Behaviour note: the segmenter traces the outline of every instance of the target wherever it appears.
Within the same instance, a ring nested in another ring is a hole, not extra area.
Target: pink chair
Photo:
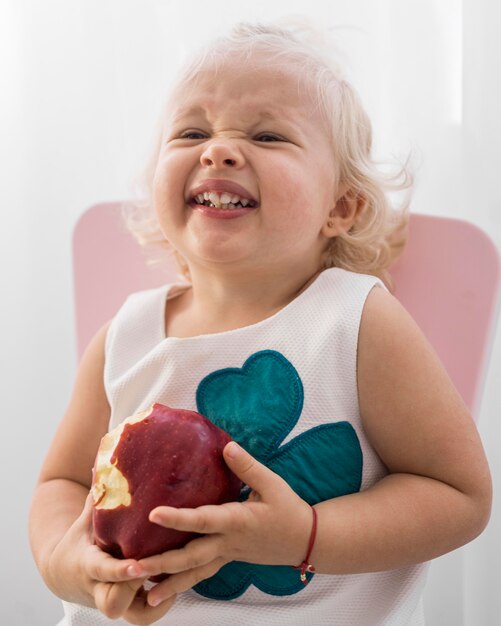
[[[395,294],[415,319],[435,349],[472,414],[477,418],[481,391],[493,337],[500,284],[500,264],[498,252],[489,237],[477,227],[463,220],[413,214],[411,218],[409,243],[392,271],[395,284]],[[146,266],[146,256],[121,224],[119,202],[94,205],[82,215],[74,230],[74,277],[78,351],[80,355],[92,336],[103,323],[112,317],[127,295],[134,291],[157,286],[177,278],[178,273],[174,263],[162,271]]]

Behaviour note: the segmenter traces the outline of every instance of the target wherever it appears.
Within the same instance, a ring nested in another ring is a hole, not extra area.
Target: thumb
[[[93,507],[94,502],[92,492],[90,491],[85,500],[83,508],[77,520],[78,525],[84,529],[87,533],[91,533],[92,529],[92,525]]]
[[[228,466],[233,472],[239,478],[254,491],[264,497],[268,496],[273,497],[275,493],[283,489],[285,481],[278,475],[257,460],[235,442],[233,441],[227,444],[223,451],[224,458]]]

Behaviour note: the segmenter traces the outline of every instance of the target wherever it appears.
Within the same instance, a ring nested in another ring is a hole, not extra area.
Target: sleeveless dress
[[[168,285],[130,295],[109,326],[105,351],[105,388],[112,411],[110,429],[129,416],[157,402],[202,413],[227,432],[256,458],[287,480],[297,493],[311,504],[369,488],[386,474],[385,467],[368,441],[362,428],[358,402],[356,361],[360,321],[366,299],[373,286],[385,287],[377,278],[334,268],[323,271],[297,298],[273,316],[249,326],[225,332],[185,338],[165,337],[164,316],[169,297],[179,286]],[[233,562],[223,567],[216,575],[177,597],[175,605],[157,624],[164,626],[416,626],[425,624],[421,599],[428,564],[381,572],[350,575],[308,574],[309,584],[304,586],[294,568]],[[65,617],[60,626],[126,626],[125,620],[109,620],[98,611],[64,602]]]

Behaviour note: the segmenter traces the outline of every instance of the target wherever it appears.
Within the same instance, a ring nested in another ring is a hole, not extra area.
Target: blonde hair
[[[408,209],[413,179],[407,163],[401,165],[395,175],[385,174],[372,158],[372,129],[370,121],[355,90],[343,76],[342,70],[335,61],[326,33],[302,22],[286,28],[282,26],[242,23],[236,26],[229,34],[218,39],[202,51],[182,70],[178,84],[194,80],[209,66],[216,70],[225,60],[238,54],[243,60],[242,68],[251,65],[256,52],[265,54],[267,64],[282,68],[285,62],[299,68],[298,79],[303,89],[308,89],[332,132],[331,141],[335,152],[338,182],[345,187],[361,208],[351,229],[330,240],[325,251],[322,268],[339,267],[355,272],[379,276],[391,289],[392,285],[388,269],[404,248],[407,237]],[[142,245],[157,244],[164,248],[169,246],[158,225],[152,203],[152,183],[160,149],[162,130],[159,122],[156,144],[142,176],[140,195],[135,201],[126,203],[124,213],[128,228]],[[389,197],[393,192],[407,191],[406,197],[399,207],[392,207]],[[189,280],[188,267],[183,258],[174,251],[184,277]]]

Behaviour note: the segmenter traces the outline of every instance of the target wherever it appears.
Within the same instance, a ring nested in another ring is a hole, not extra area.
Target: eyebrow
[[[188,106],[177,110],[171,119],[171,123],[175,123],[184,118],[194,116],[206,116],[207,112],[206,108],[200,105],[193,106]],[[258,114],[259,121],[280,121],[284,115],[285,111],[283,108],[275,111],[268,109],[262,109]]]
[[[180,119],[194,115],[206,114],[204,108],[200,106],[191,106],[183,108],[177,110],[176,114],[172,117],[172,121],[177,121]]]

